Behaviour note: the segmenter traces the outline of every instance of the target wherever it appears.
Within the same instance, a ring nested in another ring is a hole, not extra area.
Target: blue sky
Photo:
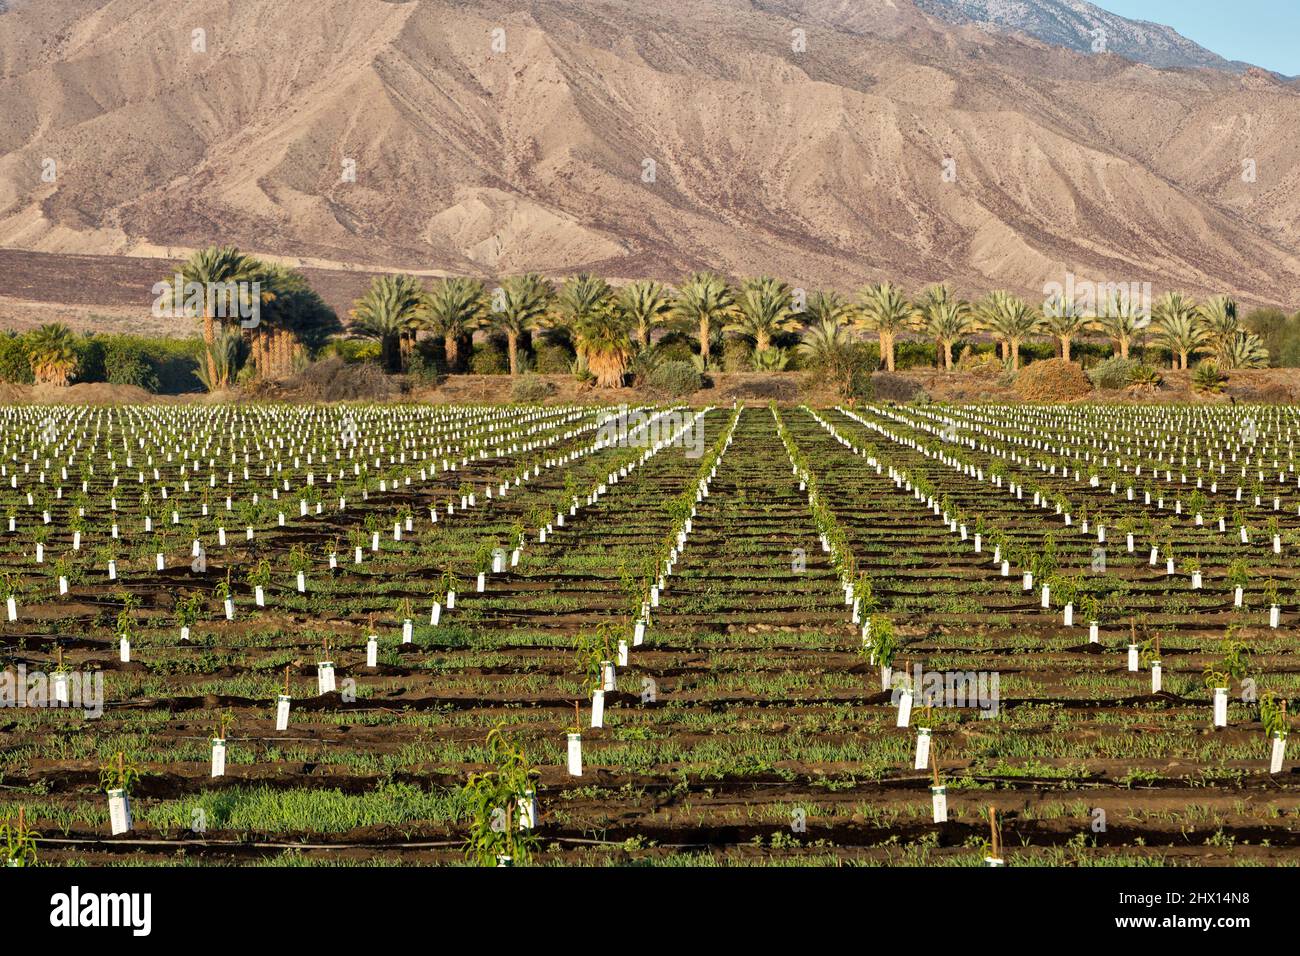
[[[1133,19],[1140,19],[1168,25],[1195,42],[1230,60],[1242,60],[1291,76],[1300,75],[1300,0],[1091,0],[1097,5],[1111,12]]]

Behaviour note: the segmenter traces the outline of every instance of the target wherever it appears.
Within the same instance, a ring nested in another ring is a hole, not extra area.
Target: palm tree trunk
[[[761,353],[767,351],[770,346],[770,335],[764,330],[759,330],[756,335],[756,352]]]
[[[947,371],[951,371],[953,367],[953,347],[951,342],[943,342],[943,349],[944,366]]]
[[[212,316],[204,309],[202,317],[204,342],[207,348],[205,356],[208,373],[208,380],[213,383],[216,373],[215,363],[212,353],[215,342],[215,328]]]
[[[458,344],[456,335],[453,333],[448,333],[443,335],[444,347],[444,356],[447,366],[447,371],[451,372],[455,370],[458,359]]]
[[[1127,337],[1122,337],[1119,339],[1120,347],[1120,352],[1121,358],[1127,360],[1129,357],[1129,341]]]
[[[882,331],[879,336],[880,340],[880,353],[888,372],[895,372],[895,362],[894,345],[892,333],[887,333]]]
[[[1067,335],[1060,338],[1061,356],[1068,362],[1072,360],[1071,351],[1072,337]]]
[[[706,367],[708,364],[710,341],[710,320],[706,317],[702,317],[699,323],[700,353],[702,362]]]
[[[1012,372],[1019,371],[1020,361],[1019,349],[1020,345],[1019,339],[1015,338],[1008,339],[1009,350],[1011,354]]]
[[[518,361],[518,333],[512,330],[508,330],[507,334],[509,357],[510,373],[512,377],[517,376],[519,372]]]

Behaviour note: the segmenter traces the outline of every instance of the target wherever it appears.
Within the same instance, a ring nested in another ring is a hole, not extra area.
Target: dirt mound
[[[709,396],[710,400],[731,402],[737,399],[744,401],[773,401],[786,403],[799,401],[801,397],[799,382],[793,375],[785,377],[772,375],[741,373],[715,375],[716,397]]]
[[[302,402],[338,402],[343,401],[380,402],[396,398],[404,392],[402,379],[387,375],[376,365],[369,363],[348,363],[336,356],[309,365],[297,374],[285,380],[256,382],[244,391],[244,397],[251,400]]]
[[[872,375],[872,395],[876,401],[907,403],[924,396],[924,387],[915,377],[896,373],[878,372]]]
[[[1050,359],[1031,363],[1018,373],[1014,386],[1015,393],[1021,400],[1052,402],[1071,401],[1088,396],[1093,390],[1092,384],[1080,367],[1075,363],[1062,359]]]
[[[30,386],[28,401],[46,404],[76,404],[99,405],[148,404],[169,400],[136,386],[101,383],[82,383],[64,387],[45,385]]]

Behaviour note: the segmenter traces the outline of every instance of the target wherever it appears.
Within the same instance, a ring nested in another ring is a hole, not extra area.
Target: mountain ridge
[[[774,272],[800,285],[850,287],[887,278],[917,286],[943,279],[973,292],[1001,285],[1030,295],[1066,275],[1231,293],[1261,305],[1300,301],[1300,175],[1291,161],[1300,125],[1300,88],[1258,74],[1156,69],[1110,54],[1095,56],[940,22],[906,0],[665,0],[650,11],[630,0],[485,0],[472,4],[435,0],[319,0],[310,31],[290,9],[267,1],[186,0],[184,19],[147,0],[64,0],[56,5],[17,5],[0,26],[0,246],[54,252],[162,255],[219,241],[286,258],[488,276],[530,270],[673,279],[700,267],[737,275]],[[45,159],[57,160],[58,181],[44,184],[38,175]],[[207,53],[189,50],[198,24],[205,30]],[[795,29],[805,32],[805,51],[791,49]],[[1255,162],[1255,182],[1241,179],[1246,159]],[[496,29],[504,30],[506,50],[492,51]]]
[[[1102,52],[1094,44],[1102,44],[1111,52],[1157,68],[1210,68],[1244,72],[1252,65],[1237,61],[1231,61],[1185,37],[1167,25],[1117,15],[1085,0],[914,0],[918,8],[945,21],[958,24],[973,23],[992,29],[1018,32],[1042,41],[1082,52]]]

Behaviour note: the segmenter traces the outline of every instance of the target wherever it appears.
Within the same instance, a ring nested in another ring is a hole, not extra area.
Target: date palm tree
[[[917,318],[917,309],[906,297],[901,289],[889,283],[881,283],[864,288],[859,294],[859,321],[863,327],[878,335],[881,360],[887,371],[895,372],[895,350],[897,335],[913,326]]]
[[[558,324],[565,327],[575,327],[578,323],[607,309],[614,299],[614,291],[604,278],[583,273],[566,280],[561,287],[555,303],[555,313],[558,318]]]
[[[754,340],[756,358],[768,352],[774,336],[797,329],[800,324],[795,312],[792,291],[786,283],[771,277],[765,276],[745,281],[736,299],[736,313],[723,330]]]
[[[218,323],[225,325],[214,313],[214,289],[247,288],[260,281],[263,265],[255,258],[240,252],[235,246],[213,247],[197,250],[181,267],[178,273],[182,285],[187,288],[192,286],[204,289],[203,304],[199,309],[205,348],[208,352],[205,359],[210,381],[218,381],[215,356],[211,353],[216,341]],[[180,298],[189,299],[183,291]]]
[[[1268,368],[1271,356],[1262,339],[1257,334],[1239,329],[1228,341],[1221,346],[1218,360],[1224,369],[1247,369]]]
[[[1092,321],[1078,304],[1061,296],[1053,296],[1044,305],[1043,330],[1057,340],[1060,357],[1068,361],[1072,361],[1071,349],[1073,341],[1090,330],[1092,326]]]
[[[214,343],[206,351],[212,363],[203,365],[196,370],[196,375],[203,386],[210,392],[215,392],[225,388],[236,372],[242,333],[235,329],[223,328],[217,333]]]
[[[671,289],[655,281],[637,281],[622,287],[616,297],[616,306],[628,321],[633,336],[639,348],[643,350],[650,348],[653,334],[664,326],[673,308],[673,294]]]
[[[1189,358],[1205,346],[1208,336],[1200,320],[1195,303],[1189,298],[1177,292],[1167,292],[1153,306],[1153,317],[1157,331],[1156,342],[1171,352],[1175,367],[1181,370],[1188,370]]]
[[[951,362],[945,365],[945,343],[933,333],[940,310],[956,302],[946,284],[938,284],[927,289],[918,300],[914,300],[921,327],[929,333],[936,343],[936,364],[938,368],[950,367]]]
[[[424,322],[427,306],[427,294],[417,278],[407,275],[381,275],[374,278],[371,286],[351,311],[352,333],[356,336],[380,341],[383,365],[389,372],[400,372],[404,370],[401,342],[403,337],[414,332]]]
[[[710,348],[713,332],[731,319],[735,312],[735,298],[726,281],[720,277],[705,271],[692,275],[680,289],[672,314],[682,324],[698,332],[700,343],[700,366],[708,369]]]
[[[430,332],[441,337],[444,344],[444,355],[448,371],[453,371],[458,367],[460,342],[465,335],[470,335],[485,323],[487,312],[487,299],[484,284],[479,280],[461,277],[443,279],[432,287],[429,293],[424,325]]]
[[[1020,346],[1041,329],[1042,319],[1035,310],[1018,297],[1004,290],[994,290],[980,303],[975,314],[980,325],[992,334],[999,344],[999,351],[1004,360],[1009,358],[1012,371],[1018,371],[1020,366]]]
[[[842,327],[848,324],[854,319],[855,311],[853,305],[835,290],[818,290],[808,297],[805,310],[805,321],[808,326],[816,326],[824,322],[829,322]]]
[[[28,340],[29,361],[37,384],[48,384],[62,387],[68,385],[77,368],[78,358],[73,334],[67,326],[53,323],[43,325],[31,333]]]
[[[805,366],[809,368],[823,368],[850,342],[844,326],[833,318],[823,318],[807,327],[797,348]]]
[[[953,367],[953,348],[966,335],[975,329],[974,317],[968,304],[957,300],[949,299],[944,301],[938,301],[930,308],[927,332],[940,344],[943,367],[950,372]]]
[[[1225,359],[1226,352],[1234,342],[1236,335],[1240,329],[1237,304],[1231,297],[1223,295],[1213,297],[1196,308],[1196,315],[1206,335],[1206,347],[1211,350],[1221,367],[1229,367]]]
[[[293,371],[295,361],[304,352],[317,350],[343,329],[337,315],[311,287],[306,277],[300,272],[283,265],[267,263],[260,278],[262,285],[260,318],[254,327],[241,329],[241,338],[249,344],[251,362],[261,378],[285,377]]]
[[[542,326],[548,314],[555,291],[550,282],[534,272],[521,276],[511,277],[503,281],[491,319],[492,326],[506,334],[507,339],[511,376],[519,375],[519,341],[522,335],[536,330]],[[566,292],[561,292],[561,304],[565,301]],[[566,291],[571,286],[566,282]]]
[[[1150,316],[1139,298],[1124,292],[1112,292],[1097,314],[1097,324],[1114,342],[1122,359],[1128,359],[1132,342],[1150,326]]]

